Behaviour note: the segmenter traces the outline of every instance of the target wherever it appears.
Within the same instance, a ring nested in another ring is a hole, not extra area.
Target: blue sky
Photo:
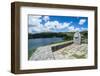
[[[46,32],[70,32],[81,31],[88,30],[88,18],[86,17],[82,17],[68,16],[44,16],[40,15],[42,16],[36,15],[29,15],[28,18],[28,23],[29,31],[27,32],[31,33],[35,33]]]

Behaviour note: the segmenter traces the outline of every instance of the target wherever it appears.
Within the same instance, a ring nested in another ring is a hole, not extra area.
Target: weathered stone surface
[[[30,59],[31,60],[54,60],[54,56],[51,49],[51,46],[43,46],[36,49],[38,50],[35,51]]]
[[[79,32],[77,32],[79,31],[75,32],[73,39],[73,42],[76,44],[81,44],[81,36]]]
[[[88,52],[87,54],[88,50],[87,44],[75,45],[77,44],[73,44],[71,45],[70,45],[64,48],[54,52],[54,55],[56,60],[63,59],[83,59],[87,58],[87,56]]]

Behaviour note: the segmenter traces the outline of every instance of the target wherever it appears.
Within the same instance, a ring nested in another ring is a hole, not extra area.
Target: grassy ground
[[[72,40],[68,41],[63,41],[54,43],[49,46],[56,46],[61,45],[72,42]]]

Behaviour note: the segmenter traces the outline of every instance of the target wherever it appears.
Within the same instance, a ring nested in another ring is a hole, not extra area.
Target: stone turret
[[[76,31],[73,38],[73,42],[76,44],[81,44],[81,35],[79,31]]]

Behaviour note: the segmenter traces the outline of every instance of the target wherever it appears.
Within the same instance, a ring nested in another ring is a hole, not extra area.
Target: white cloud
[[[52,25],[53,29],[60,29],[61,27],[61,23],[60,23],[57,21],[52,21]]]
[[[72,26],[68,27],[69,32],[70,31],[73,31],[74,30],[74,26]]]
[[[62,28],[64,28],[69,27],[69,26],[72,22],[69,23],[65,22],[64,22],[62,26]]]
[[[40,29],[32,27],[29,27],[29,31],[27,32],[31,33],[38,32],[40,31]]]
[[[87,28],[83,28],[82,26],[81,31],[87,31]]]
[[[41,18],[41,16],[29,16],[29,27],[30,25],[34,27],[34,26],[39,25],[42,21],[43,20],[39,18]]]
[[[33,31],[36,32],[41,32],[42,30],[41,29],[43,25],[41,24],[42,20],[41,17],[43,16],[29,16],[29,33],[33,33]]]
[[[50,31],[52,29],[56,29],[57,27],[55,26],[59,25],[59,22],[57,21],[47,21],[44,25],[46,28],[47,29]]]
[[[51,21],[47,21],[44,25],[45,28],[49,30],[47,31],[50,31],[50,29],[54,29],[55,27],[54,28],[54,23]]]
[[[50,20],[49,16],[43,16],[43,19],[46,23],[46,21]]]
[[[75,31],[80,31],[80,28],[75,28]]]
[[[61,23],[58,21],[49,21],[49,16],[43,16],[45,17],[39,16],[29,16],[29,33],[32,33],[36,32],[34,33],[45,32],[52,32],[54,30],[60,30],[66,28],[66,31],[67,29],[72,22],[65,22]],[[44,24],[40,23],[42,22],[43,19],[45,22]],[[71,30],[71,27],[70,28]],[[74,30],[74,29],[73,28],[73,30]]]
[[[49,28],[49,32],[51,29],[56,29],[60,30],[68,27],[71,23],[66,23],[68,22],[61,23],[57,21],[47,21],[49,22],[45,23],[45,26],[48,30]]]
[[[38,33],[43,31],[43,27],[42,26],[44,25],[40,24],[38,25],[33,27],[29,27],[29,31],[27,32],[31,33],[36,32]]]
[[[80,19],[79,24],[82,25],[86,22],[86,19]]]
[[[73,26],[69,26],[68,28],[69,32],[73,32],[80,31],[80,28],[76,28]]]

